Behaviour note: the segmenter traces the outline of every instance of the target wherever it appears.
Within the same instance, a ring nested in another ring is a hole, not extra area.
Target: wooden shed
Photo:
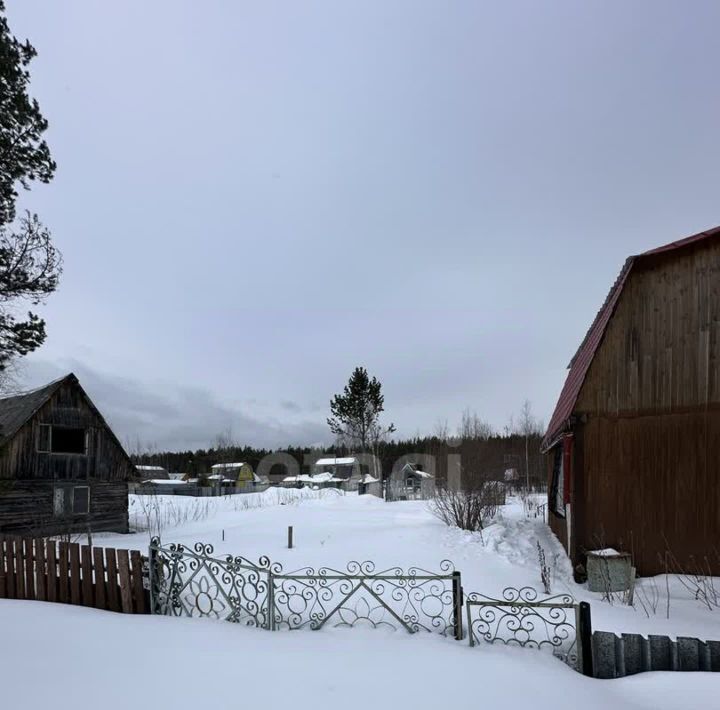
[[[541,447],[547,455],[549,523],[575,564],[584,563],[586,551],[609,547],[630,552],[639,574],[648,575],[669,571],[708,571],[720,572],[720,326],[720,227],[629,258],[570,364],[567,378]]]
[[[0,532],[37,536],[93,531],[126,532],[128,527],[128,481],[134,474],[134,467],[118,440],[72,373],[63,378],[32,391],[0,399]]]
[[[400,466],[394,467],[386,483],[386,500],[390,501],[413,500],[425,500],[431,498],[435,492],[435,477],[431,474],[420,469],[416,463],[407,462]]]

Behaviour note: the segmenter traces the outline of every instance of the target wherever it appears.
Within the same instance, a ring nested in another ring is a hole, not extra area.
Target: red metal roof
[[[714,236],[720,236],[720,226],[628,258],[575,355],[570,362],[568,374],[542,443],[542,450],[545,451],[555,444],[559,436],[569,428],[569,420],[573,412],[578,397],[591,363],[603,337],[607,326],[614,311],[624,286],[635,262],[639,259],[651,255],[672,251]]]

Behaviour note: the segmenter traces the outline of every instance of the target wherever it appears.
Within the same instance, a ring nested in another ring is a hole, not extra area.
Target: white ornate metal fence
[[[439,571],[435,572],[416,567],[407,568],[393,567],[377,571],[371,561],[349,562],[344,570],[327,567],[308,567],[288,572],[265,556],[254,562],[242,556],[215,557],[212,545],[199,543],[190,548],[180,544],[163,545],[156,537],[150,544],[151,613],[176,616],[207,617],[273,630],[306,628],[316,630],[332,626],[402,629],[410,633],[429,631],[464,639],[463,605],[470,646],[482,641],[542,649],[547,648],[567,663],[587,674],[592,674],[590,609],[587,603],[577,604],[569,594],[540,597],[534,588],[506,588],[500,600],[472,592],[464,603],[461,575],[448,560],[441,562]]]
[[[275,630],[308,628],[316,630],[328,626],[364,626],[400,629],[413,633],[423,630],[462,637],[462,592],[460,575],[448,560],[441,562],[439,573],[415,567],[405,569],[397,567],[376,571],[373,562],[349,562],[344,571],[327,567],[298,569],[292,572],[284,572],[281,565],[263,557],[255,563],[241,556],[215,557],[212,545],[198,543],[189,548],[181,544],[162,545],[158,539],[153,539],[150,548],[151,602],[153,613],[178,616],[207,617]]]

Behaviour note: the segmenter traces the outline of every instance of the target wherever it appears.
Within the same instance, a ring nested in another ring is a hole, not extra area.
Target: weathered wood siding
[[[593,415],[633,416],[683,412],[720,404],[720,242],[716,240],[684,250],[645,258],[633,268],[600,347],[596,353],[577,401],[576,410]]]
[[[579,550],[614,545],[633,552],[640,574],[663,572],[667,550],[677,559],[673,566],[694,569],[707,554],[719,563],[713,551],[720,536],[720,243],[716,238],[679,251],[644,258],[634,266],[583,385],[574,412],[579,421],[574,430],[583,454],[580,462],[575,456],[573,503],[573,530]]]
[[[76,381],[68,380],[57,391],[0,451],[0,531],[25,534],[44,535],[76,531],[96,530],[127,531],[128,519],[127,482],[133,471],[127,456],[103,420],[89,402]],[[87,455],[38,452],[38,439],[42,424],[85,428],[89,431]],[[56,484],[90,486],[90,509],[88,515],[66,516],[59,521],[53,513],[53,489]]]
[[[77,485],[88,485],[90,489],[90,513],[81,515],[68,515],[58,518],[53,514],[53,497],[54,483],[35,480],[19,480],[10,482],[0,482],[0,532],[12,534],[37,536],[60,535],[73,532],[102,531],[127,532],[128,526],[128,483],[93,480],[76,481]]]

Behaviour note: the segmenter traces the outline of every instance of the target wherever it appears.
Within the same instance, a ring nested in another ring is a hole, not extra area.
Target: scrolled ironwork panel
[[[441,571],[436,573],[415,567],[404,570],[397,566],[377,572],[372,561],[351,561],[343,571],[327,567],[315,569],[310,567],[274,576],[274,628],[298,629],[303,628],[319,629],[326,625],[351,627],[366,626],[377,628],[403,629],[411,633],[423,630],[450,634],[454,632],[453,615],[454,608],[452,583],[454,567],[447,559],[440,564]]]
[[[578,661],[576,620],[577,604],[570,594],[539,597],[537,590],[531,587],[516,588],[508,587],[503,592],[502,599],[494,599],[478,593],[469,594],[466,601],[467,621],[470,646],[481,640],[491,643],[500,643],[540,649],[548,648],[558,657],[570,665],[577,666]]]
[[[166,615],[215,618],[253,626],[267,626],[269,619],[269,579],[273,570],[280,570],[279,565],[274,565],[264,556],[256,563],[240,556],[227,555],[223,558],[214,558],[212,545],[197,542],[191,549],[179,543],[162,546],[158,538],[153,538],[150,548],[152,609],[154,613]]]

